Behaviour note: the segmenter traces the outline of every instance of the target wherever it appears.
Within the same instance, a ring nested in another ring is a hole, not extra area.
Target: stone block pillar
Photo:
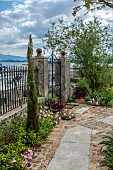
[[[70,60],[65,57],[65,52],[61,52],[61,101],[63,102],[67,102],[69,94],[70,94]]]
[[[35,76],[36,86],[37,90],[37,94],[38,94],[42,97],[46,97],[48,94],[48,59],[44,58],[41,53],[42,53],[42,51],[39,47],[39,49],[37,49],[37,55],[34,60]]]

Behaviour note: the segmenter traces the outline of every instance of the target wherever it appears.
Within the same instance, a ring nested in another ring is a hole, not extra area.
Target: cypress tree
[[[29,40],[27,52],[28,67],[28,71],[27,86],[28,95],[27,104],[27,115],[26,130],[34,130],[36,133],[39,129],[39,123],[38,108],[38,103],[36,93],[36,87],[34,77],[34,63],[32,58],[33,52],[33,47],[32,38],[30,34],[29,39]]]

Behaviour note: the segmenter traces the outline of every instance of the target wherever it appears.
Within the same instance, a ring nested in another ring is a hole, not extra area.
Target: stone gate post
[[[37,91],[37,95],[41,96],[42,97],[46,97],[48,94],[48,59],[43,57],[42,55],[42,51],[39,47],[36,51],[37,53],[37,55],[34,60],[35,76],[36,85]]]
[[[69,92],[70,88],[70,60],[66,58],[66,56],[64,55],[66,55],[64,51],[62,51],[61,54],[61,98],[62,102],[67,102],[69,94],[70,94],[70,90]]]

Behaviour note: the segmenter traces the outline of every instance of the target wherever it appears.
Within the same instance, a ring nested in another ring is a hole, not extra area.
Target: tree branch
[[[98,0],[99,4],[101,1],[103,3],[107,6],[111,8],[113,8],[113,3],[110,3],[104,0]]]

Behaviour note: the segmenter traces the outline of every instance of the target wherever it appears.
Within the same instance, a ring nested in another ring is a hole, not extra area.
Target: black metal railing
[[[3,114],[20,106],[22,107],[22,104],[26,103],[27,93],[27,76],[28,70],[27,66],[7,66],[9,67],[4,67],[4,68],[0,70],[0,114]]]
[[[48,89],[49,93],[48,95],[53,98],[54,97],[59,97],[57,98],[61,99],[61,61],[59,57],[58,59],[55,55],[51,54],[53,55],[49,56],[48,61]]]

